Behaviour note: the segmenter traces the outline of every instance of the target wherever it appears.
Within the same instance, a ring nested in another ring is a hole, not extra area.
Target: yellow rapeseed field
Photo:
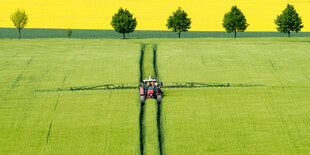
[[[287,3],[293,4],[302,18],[305,26],[303,31],[310,31],[310,0],[0,0],[0,27],[14,27],[9,18],[11,13],[18,9],[25,9],[29,16],[30,20],[27,28],[63,28],[84,29],[112,29],[110,24],[112,15],[121,7],[126,8],[134,14],[138,21],[137,30],[167,30],[165,25],[168,16],[180,6],[187,11],[192,20],[192,30],[199,31],[224,31],[221,24],[224,13],[228,12],[232,5],[237,5],[244,13],[250,25],[247,31],[276,31],[275,26],[273,22],[277,15],[285,8]]]

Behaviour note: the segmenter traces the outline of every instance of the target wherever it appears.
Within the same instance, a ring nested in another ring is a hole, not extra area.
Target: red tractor
[[[149,79],[145,80],[141,83],[140,84],[140,99],[141,103],[144,103],[147,97],[148,98],[152,98],[156,99],[158,103],[160,103],[162,98],[162,94],[161,89],[162,83],[160,83],[155,79],[150,76],[149,75]]]

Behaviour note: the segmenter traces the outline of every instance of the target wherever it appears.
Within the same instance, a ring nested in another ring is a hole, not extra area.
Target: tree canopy
[[[130,33],[134,31],[137,25],[137,21],[136,18],[133,17],[133,13],[132,15],[127,9],[120,8],[117,13],[116,13],[113,15],[111,24],[112,26],[115,30],[116,31],[123,34],[123,39],[125,39],[125,35],[126,33]]]
[[[300,31],[303,27],[302,23],[302,19],[301,18],[296,11],[293,5],[288,4],[285,10],[283,10],[282,14],[278,15],[274,22],[277,26],[277,30],[282,33],[288,33],[289,38],[290,37],[290,33],[292,32],[296,32],[296,33]]]
[[[14,25],[18,30],[18,38],[20,39],[21,34],[20,33],[21,29],[23,29],[27,24],[29,20],[28,21],[28,17],[26,13],[25,14],[25,10],[17,9],[19,10],[17,10],[11,15],[11,19]]]
[[[238,6],[232,6],[231,11],[227,13],[224,15],[223,24],[222,24],[225,29],[228,33],[234,32],[235,34],[235,39],[237,36],[237,32],[242,32],[246,30],[249,25],[244,15],[241,11],[241,10],[236,7]]]
[[[181,37],[181,32],[185,32],[189,30],[191,27],[190,28],[191,23],[191,19],[187,17],[189,16],[188,15],[180,6],[176,11],[172,13],[172,15],[168,17],[166,26],[174,32],[178,32],[179,38]]]
[[[67,30],[67,35],[70,39],[73,32],[70,28]]]

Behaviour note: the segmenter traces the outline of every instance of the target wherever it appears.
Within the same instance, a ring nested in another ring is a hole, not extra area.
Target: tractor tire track
[[[140,136],[140,154],[143,155],[144,151],[145,138],[144,137],[144,114],[145,108],[144,103],[140,103],[140,100],[139,103],[141,105],[140,108],[139,120]]]
[[[157,64],[157,44],[154,44],[153,47],[153,67],[156,78],[159,78]]]
[[[13,89],[16,87],[24,73],[28,68],[29,67],[33,60],[34,56],[30,58],[26,64],[23,70],[21,71],[16,79],[12,84],[10,88],[5,95],[3,99],[4,103],[6,100],[8,95],[10,95]]]
[[[158,135],[159,147],[160,155],[162,155],[164,153],[163,140],[164,136],[163,132],[162,121],[161,117],[162,115],[161,111],[162,111],[161,107],[162,101],[161,102],[157,102],[157,127]],[[159,78],[159,74],[157,64],[157,44],[154,44],[153,47],[153,67],[155,74],[156,78],[160,79]],[[163,91],[162,94],[163,96]]]
[[[163,141],[164,139],[162,121],[162,112],[161,106],[162,102],[157,102],[157,106],[156,120],[157,125],[156,126],[157,130],[158,148],[160,155],[164,154],[164,145]],[[140,103],[139,126],[140,128],[140,154],[142,155],[144,154],[145,140],[145,122],[144,124],[145,118],[145,103],[138,102]],[[145,73],[143,70],[144,66],[143,68],[145,53],[146,46],[145,44],[141,44],[141,48],[140,53],[141,51],[139,64],[140,76],[140,82],[142,82],[144,76],[150,76],[148,75],[144,75]],[[152,68],[147,68],[149,69],[153,69],[155,75],[159,80],[159,73],[157,65],[157,44],[154,44],[152,48],[153,48]]]
[[[34,56],[30,58],[27,63],[23,70],[21,71],[17,78],[13,83],[11,86],[12,87],[8,90],[6,95],[9,95],[11,92],[16,86],[19,82],[25,70],[27,70],[27,69],[31,63],[34,57]]]
[[[46,135],[46,146],[48,146],[49,140],[50,135],[51,133],[53,122],[55,118],[54,118],[55,116],[54,115],[56,114],[60,99],[61,93],[62,92],[59,92],[57,98],[56,102],[54,106],[54,111],[51,117],[50,125],[48,131]],[[64,87],[64,83],[65,83],[67,79],[67,75],[66,74],[63,78],[61,85],[61,89],[62,88]],[[72,62],[74,62],[76,58],[76,56],[74,57]],[[47,147],[43,148],[46,149],[46,148]]]
[[[141,44],[140,46],[141,50],[140,53],[141,51],[139,63],[140,79],[140,82],[144,81],[143,80],[143,60],[145,48],[146,45],[145,44]]]
[[[264,54],[263,55],[266,60],[267,58],[267,60],[272,68],[273,70],[277,70],[277,69],[275,65],[269,57]]]
[[[50,121],[49,129],[46,137],[46,145],[48,145],[50,135],[53,123],[53,119],[52,121]]]
[[[201,60],[203,64],[205,64],[205,60],[204,60],[203,56],[201,56]]]
[[[50,125],[48,131],[46,135],[46,145],[48,145],[49,139],[51,132],[53,121],[54,120],[52,116],[51,122],[50,120]],[[59,104],[60,97],[61,95],[59,91],[56,101],[56,102],[54,106],[54,114],[57,110],[57,108]],[[62,88],[67,78],[67,76],[65,76],[62,82]]]
[[[276,69],[274,64],[268,57],[267,59],[269,62],[271,66],[274,70]]]
[[[60,92],[59,91],[56,103],[54,107],[54,111],[56,111],[59,103],[60,96]],[[62,87],[63,87],[66,80],[67,76],[65,76],[62,82]]]
[[[144,153],[144,123],[144,103],[141,103],[139,99],[139,102],[138,102],[140,106],[139,121],[139,131],[140,137],[139,135],[140,145],[140,154],[143,155]],[[141,48],[140,51],[141,55],[140,53],[139,68],[140,75],[139,80],[141,83],[143,80],[143,60],[145,48],[145,44],[141,44],[140,47]]]
[[[159,147],[160,155],[162,155],[164,150],[163,149],[163,134],[161,133],[163,133],[162,129],[163,130],[162,126],[161,115],[161,106],[160,104],[162,103],[158,102],[157,105],[157,123],[158,135]]]

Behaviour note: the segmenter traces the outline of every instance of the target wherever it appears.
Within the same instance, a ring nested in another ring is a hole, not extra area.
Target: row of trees
[[[303,27],[302,20],[296,11],[293,5],[288,4],[285,10],[279,15],[277,17],[274,22],[277,26],[277,30],[282,33],[287,33],[290,38],[291,32],[299,32]],[[125,39],[127,34],[135,31],[137,25],[137,21],[133,14],[126,9],[120,8],[117,13],[114,14],[112,18],[111,24],[115,31],[119,33],[123,34],[123,39]],[[229,12],[227,12],[224,16],[222,25],[228,33],[234,32],[235,39],[237,36],[237,32],[242,32],[246,30],[249,25],[243,13],[237,6],[233,6]],[[172,15],[168,17],[166,27],[174,32],[177,32],[179,38],[181,38],[181,32],[187,32],[191,27],[191,18],[189,18],[187,13],[180,7],[175,11]],[[21,34],[21,30],[27,25],[28,21],[28,17],[24,10],[18,10],[11,15],[11,19],[18,31],[18,38],[20,39]],[[67,36],[70,37],[73,31],[69,29],[67,32]]]

